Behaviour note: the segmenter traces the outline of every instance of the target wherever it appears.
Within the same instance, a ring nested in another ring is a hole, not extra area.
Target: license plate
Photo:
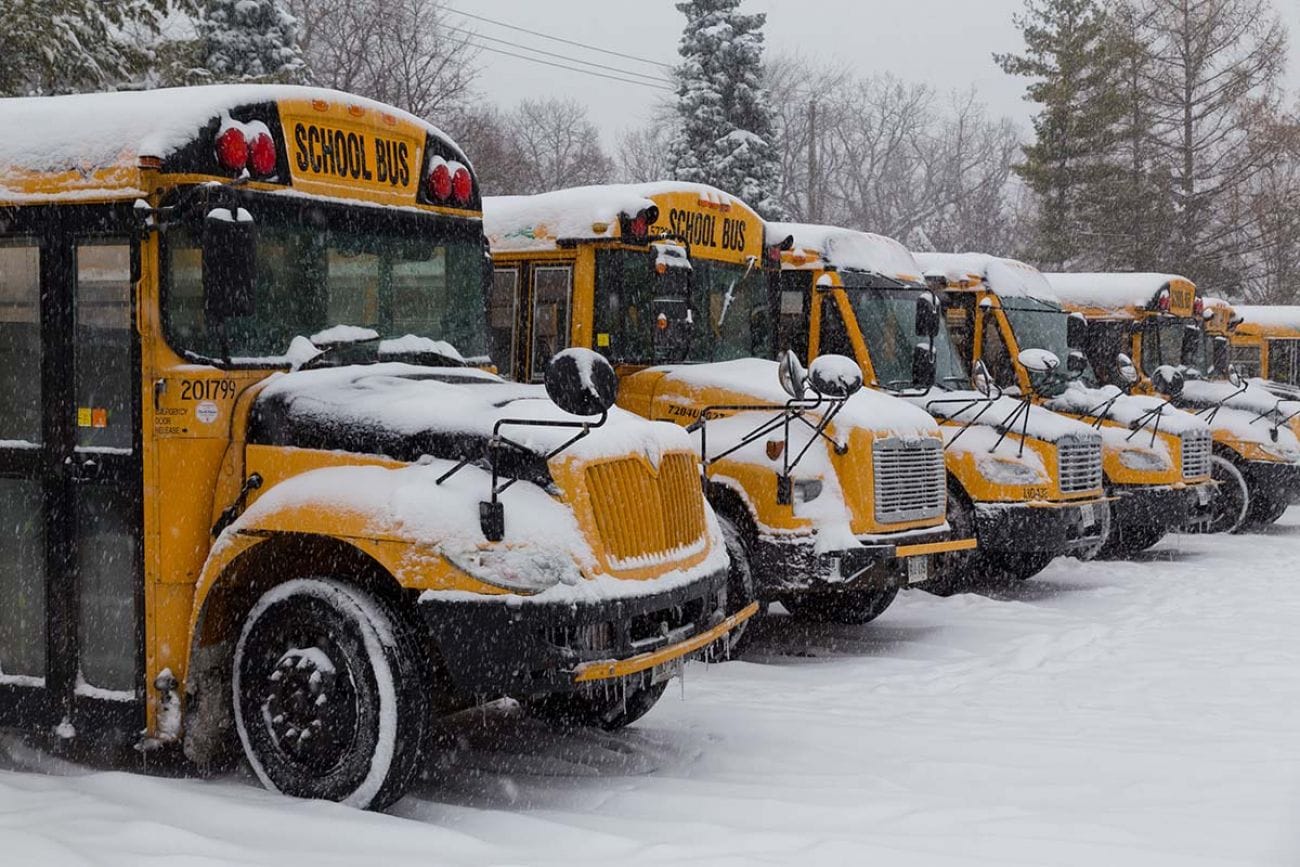
[[[915,584],[924,582],[929,579],[929,556],[915,556],[907,559],[908,584]]]
[[[1081,519],[1081,525],[1084,527],[1092,527],[1096,522],[1096,512],[1094,504],[1085,504],[1080,507]]]
[[[654,667],[651,674],[651,684],[657,684],[669,680],[681,674],[686,657],[679,657],[679,658],[663,663]]]
[[[1211,501],[1211,491],[1208,486],[1203,486],[1197,489],[1197,494],[1198,504],[1201,506],[1207,506]]]

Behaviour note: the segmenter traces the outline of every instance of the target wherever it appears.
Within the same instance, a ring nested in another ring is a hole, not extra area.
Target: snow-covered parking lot
[[[90,770],[45,757],[17,740],[6,740],[0,782],[0,861],[6,864],[311,865],[793,863],[1100,865],[1300,864],[1300,509],[1265,534],[1237,537],[1174,537],[1136,563],[1057,562],[1035,581],[993,597],[905,595],[877,624],[862,628],[804,626],[779,616],[765,623],[749,661],[688,669],[683,699],[675,687],[649,716],[621,735],[554,732],[502,708],[462,722],[447,733],[448,748],[426,782],[385,816],[273,796],[242,775],[212,782]]]

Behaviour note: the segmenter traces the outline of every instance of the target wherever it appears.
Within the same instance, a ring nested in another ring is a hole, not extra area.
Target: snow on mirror
[[[1048,350],[1036,348],[1030,348],[1020,352],[1018,356],[1019,361],[1029,372],[1042,374],[1050,373],[1060,367],[1060,358],[1054,353]]]
[[[1182,372],[1170,365],[1160,365],[1152,374],[1152,383],[1159,394],[1172,398],[1178,397],[1182,393],[1185,382],[1185,378]]]
[[[607,359],[592,350],[581,348],[571,348],[558,353],[548,362],[545,373],[545,386],[547,394],[554,403],[566,412],[581,416],[602,415],[615,404],[618,388],[617,375]]]
[[[1137,383],[1139,376],[1136,367],[1132,359],[1127,354],[1121,353],[1116,356],[1116,365],[1119,375],[1126,383],[1130,384]]]
[[[815,392],[823,397],[835,400],[845,400],[857,392],[863,387],[863,378],[860,368],[853,360],[841,355],[823,355],[814,360],[808,371],[808,381]]]

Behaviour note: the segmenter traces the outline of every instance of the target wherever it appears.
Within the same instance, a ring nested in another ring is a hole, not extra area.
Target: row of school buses
[[[947,594],[976,583],[1030,578],[1057,556],[1122,557],[1148,548],[1171,530],[1238,531],[1277,519],[1300,486],[1295,353],[1282,311],[1236,311],[1176,275],[1045,275],[1020,262],[979,255],[915,255],[888,238],[834,227],[764,222],[738,198],[706,186],[675,183],[581,188],[525,197],[483,198],[469,159],[437,128],[388,106],[334,91],[250,85],[0,101],[0,460],[0,724],[47,734],[68,745],[180,754],[199,768],[222,768],[242,755],[268,788],[377,809],[402,796],[432,748],[435,718],[506,696],[543,718],[616,729],[647,713],[686,659],[739,653],[753,618],[778,602],[798,618],[866,624],[910,586]]]

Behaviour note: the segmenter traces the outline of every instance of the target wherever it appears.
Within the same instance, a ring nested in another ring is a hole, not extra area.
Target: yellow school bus
[[[696,484],[698,462],[688,437],[613,408],[614,372],[595,353],[567,352],[550,359],[544,387],[513,384],[485,371],[487,262],[478,182],[458,146],[424,121],[373,101],[323,89],[235,86],[0,101],[0,527],[0,722],[80,744],[116,743],[138,754],[180,748],[199,767],[220,766],[243,753],[264,785],[286,793],[379,808],[401,796],[428,753],[434,717],[504,695],[547,717],[617,728],[647,711],[685,658],[715,647],[751,610],[725,615],[726,547]]]
[[[1126,394],[1116,386],[1101,386],[1082,350],[1087,324],[1082,315],[1065,313],[1043,276],[1032,265],[982,254],[917,254],[921,266],[945,282],[948,318],[957,348],[964,360],[983,361],[1000,388],[1030,396],[1046,408],[1088,423],[1103,436],[1103,464],[1106,492],[1112,499],[1110,533],[1098,556],[1119,558],[1151,547],[1172,529],[1204,527],[1210,520],[1215,488],[1210,476],[1211,432],[1207,423],[1152,396]]]
[[[1219,484],[1210,530],[1236,532],[1276,521],[1289,505],[1300,482],[1300,444],[1290,426],[1294,419],[1292,405],[1247,382],[1228,369],[1228,346],[1225,334],[1207,336],[1207,327],[1231,327],[1232,309],[1220,303],[1208,307],[1194,282],[1178,275],[1153,273],[1045,274],[1051,289],[1067,311],[1082,313],[1089,320],[1085,352],[1092,367],[1103,382],[1141,394],[1156,394],[1199,416],[1210,425],[1213,437],[1212,477]]]
[[[853,357],[872,386],[901,395],[933,415],[944,427],[949,515],[958,533],[974,533],[980,548],[946,561],[933,589],[947,593],[990,578],[1028,579],[1061,554],[1092,555],[1106,535],[1109,510],[1102,493],[1101,436],[1090,427],[1027,402],[995,394],[981,378],[981,389],[974,389],[918,263],[900,243],[878,235],[825,226],[777,222],[768,226],[768,242],[783,247],[779,280],[783,344],[807,348],[809,358],[835,352]]]
[[[525,381],[535,377],[538,360],[560,346],[591,347],[611,360],[620,374],[619,404],[643,417],[678,423],[696,432],[706,468],[706,486],[732,553],[732,606],[756,596],[763,604],[779,600],[797,616],[851,622],[871,621],[891,603],[900,587],[927,579],[932,554],[973,546],[971,539],[950,539],[945,519],[941,441],[932,420],[904,403],[879,395],[838,393],[838,399],[804,389],[834,367],[831,360],[806,374],[790,359],[779,372],[771,336],[771,314],[763,223],[741,200],[708,186],[676,183],[582,188],[526,197],[489,198],[483,207],[496,275],[490,315],[499,356],[514,359],[510,374]]]
[[[1231,333],[1231,359],[1241,375],[1247,378],[1259,378],[1266,381],[1266,387],[1278,394],[1294,398],[1300,395],[1300,306],[1279,306],[1237,305],[1235,311],[1237,322]]]

